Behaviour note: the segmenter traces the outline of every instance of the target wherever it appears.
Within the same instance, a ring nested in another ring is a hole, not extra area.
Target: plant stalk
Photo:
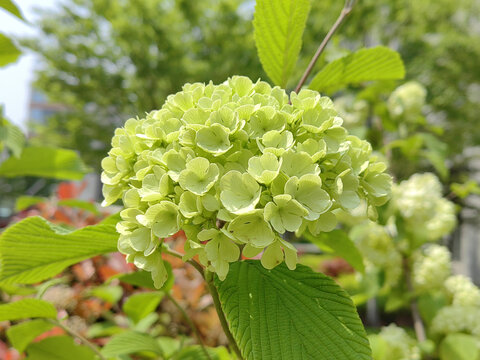
[[[88,347],[102,360],[107,360],[101,353],[97,346],[83,336],[72,329],[66,326],[59,321],[53,319],[49,319],[49,322],[61,328],[70,335],[75,338],[79,339],[84,345]]]
[[[206,348],[204,343],[198,330],[198,329],[193,322],[186,312],[174,298],[175,297],[171,296],[168,292],[165,292],[166,297],[170,300],[181,313],[182,315],[189,325],[194,333],[207,359],[212,360],[212,359]]]
[[[427,339],[426,334],[425,327],[419,311],[418,306],[416,299],[413,296],[410,301],[410,306],[412,314],[413,323],[415,332],[418,342],[423,342]],[[404,258],[404,267],[406,280],[409,293],[413,295],[414,291],[413,285],[411,279],[411,273],[410,268],[408,264],[408,260]]]
[[[301,90],[302,87],[305,83],[308,77],[312,71],[321,54],[322,54],[328,43],[336,31],[340,26],[345,19],[351,12],[355,3],[355,0],[346,0],[345,4],[340,14],[334,24],[330,29],[318,48],[301,78],[294,91],[297,93]]]
[[[230,346],[237,355],[239,359],[243,359],[241,352],[232,334],[229,329],[227,321],[221,305],[219,297],[218,292],[213,282],[213,273],[208,271],[207,271],[205,275],[206,283],[207,283],[207,287],[213,299],[214,305],[220,321],[222,327],[229,341]]]

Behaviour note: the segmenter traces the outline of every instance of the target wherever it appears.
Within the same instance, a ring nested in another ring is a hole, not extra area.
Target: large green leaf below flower
[[[283,263],[271,270],[267,270],[257,261],[250,260],[231,264],[230,271],[225,281],[216,280],[222,307],[228,320],[230,329],[245,359],[270,359],[281,360],[302,359],[325,360],[364,360],[371,359],[371,352],[366,335],[353,303],[346,293],[331,278],[313,271],[306,266],[298,265],[295,271],[289,270]]]

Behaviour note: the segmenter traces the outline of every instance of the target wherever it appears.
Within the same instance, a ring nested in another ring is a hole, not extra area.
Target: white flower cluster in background
[[[362,254],[368,266],[372,265],[381,269],[385,272],[385,286],[395,287],[402,274],[402,255],[396,248],[393,240],[384,227],[371,221],[367,221],[359,225],[354,226],[349,234],[351,238],[355,243]]]
[[[445,283],[445,287],[447,292],[452,298],[452,304],[456,306],[469,306],[480,307],[480,289],[473,284],[471,280],[467,277],[462,275],[455,275],[448,278]],[[480,322],[480,317],[478,321]]]
[[[419,291],[442,290],[445,280],[451,275],[451,256],[449,250],[444,246],[433,244],[429,244],[423,249],[419,249],[413,254],[412,280],[415,290]]]
[[[414,81],[410,81],[398,87],[393,91],[388,100],[388,110],[393,118],[414,122],[422,113],[422,109],[425,104],[427,93],[425,87],[419,83]]]
[[[421,354],[419,349],[414,339],[408,335],[406,331],[402,328],[395,325],[395,324],[391,324],[386,327],[383,327],[378,335],[387,343],[388,349],[388,360],[421,360]]]
[[[432,322],[431,329],[433,333],[444,334],[464,332],[480,337],[480,308],[471,306],[446,306],[439,310]]]
[[[448,278],[444,284],[447,295],[450,297],[451,305],[444,307],[437,313],[432,322],[432,331],[436,333],[441,333],[445,334],[457,332],[466,332],[476,336],[480,337],[480,289],[474,285],[469,278],[462,275],[453,275]]]
[[[269,269],[284,261],[291,270],[296,267],[296,249],[280,236],[287,231],[301,233],[307,229],[314,234],[331,230],[337,225],[333,209],[354,209],[365,198],[371,211],[386,202],[390,193],[391,177],[385,173],[386,165],[373,157],[370,143],[348,134],[330,99],[310,90],[303,90],[288,96],[284,90],[262,81],[253,82],[245,77],[234,77],[219,85],[198,83],[184,85],[182,91],[169,96],[161,109],[147,114],[145,118],[128,120],[123,127],[116,130],[109,156],[102,161],[105,205],[111,204],[121,198],[125,207],[121,213],[122,221],[116,226],[120,235],[118,247],[136,266],[151,272],[156,286],[161,286],[168,276],[159,250],[162,240],[183,229],[187,236],[185,260],[198,254],[201,263],[224,280],[230,263],[239,259],[241,246],[243,256],[252,257],[263,251],[262,264]]]
[[[403,217],[407,231],[421,241],[435,241],[446,235],[452,231],[456,225],[455,207],[453,203],[442,197],[442,190],[441,185],[437,177],[429,172],[424,174],[414,174],[408,179],[393,187],[392,191],[393,195],[393,203],[397,212]]]

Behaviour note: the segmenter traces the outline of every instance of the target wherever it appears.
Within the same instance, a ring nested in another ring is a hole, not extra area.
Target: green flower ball
[[[355,209],[364,198],[371,209],[386,202],[391,189],[391,177],[384,173],[386,165],[373,158],[371,144],[348,134],[330,99],[310,90],[303,90],[288,96],[284,90],[262,81],[252,82],[249,78],[236,76],[219,85],[198,83],[184,85],[183,90],[168,97],[161,110],[149,112],[144,119],[129,119],[122,128],[116,129],[109,156],[102,160],[104,205],[109,205],[121,198],[125,208],[121,213],[122,221],[116,226],[120,235],[118,247],[136,266],[151,272],[156,286],[161,287],[167,276],[161,255],[164,239],[183,229],[187,236],[184,261],[198,254],[200,263],[223,279],[227,276],[230,262],[238,261],[240,256],[253,257],[263,252],[261,263],[267,268],[272,268],[283,261],[293,270],[297,261],[295,248],[281,237],[287,231],[300,234],[307,229],[314,234],[332,230],[336,224],[335,209]]]

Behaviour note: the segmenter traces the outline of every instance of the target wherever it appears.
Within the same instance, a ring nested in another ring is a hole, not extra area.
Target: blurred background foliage
[[[54,144],[78,150],[89,166],[97,169],[106,152],[113,130],[130,117],[161,107],[167,95],[178,91],[185,82],[201,81],[218,83],[235,74],[266,79],[256,55],[251,21],[255,2],[236,0],[177,1],[163,0],[95,0],[67,0],[57,9],[41,13],[38,24],[43,33],[37,38],[24,40],[23,44],[41,56],[35,87],[44,92],[52,102],[65,104],[69,110],[54,115],[43,129],[37,129],[37,142]],[[399,51],[405,63],[407,78],[421,82],[427,89],[427,109],[422,125],[426,125],[445,145],[437,141],[433,146],[443,154],[435,159],[437,172],[447,159],[480,141],[480,133],[476,131],[478,114],[480,110],[480,68],[476,65],[480,54],[480,25],[477,20],[480,14],[480,2],[473,0],[450,1],[446,0],[360,0],[316,66],[319,70],[325,63],[346,54],[350,50],[383,44]],[[340,11],[343,3],[338,0],[314,1],[304,37],[304,45],[295,78],[299,77],[316,48]],[[370,129],[366,137],[380,148],[381,134],[371,126],[374,115],[382,116],[382,131],[393,132],[398,130],[395,126],[389,127],[378,100],[386,100],[396,84],[377,84],[359,95],[368,102],[366,124]],[[399,169],[393,173],[404,179],[417,169]],[[409,148],[417,139],[403,146]],[[454,167],[451,160],[447,166]]]

